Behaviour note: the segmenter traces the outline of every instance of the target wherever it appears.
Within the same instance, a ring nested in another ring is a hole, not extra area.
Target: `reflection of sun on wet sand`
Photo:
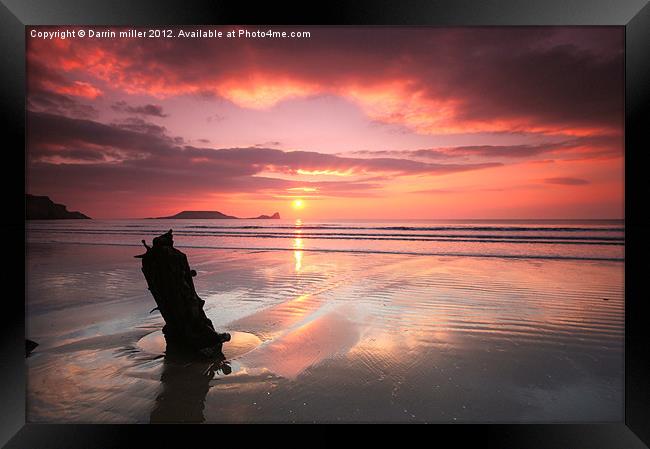
[[[300,272],[302,267],[303,249],[303,243],[301,238],[296,238],[295,237],[293,246],[294,248],[295,270],[296,272]]]
[[[334,311],[320,316],[300,326],[244,355],[238,362],[249,370],[258,370],[263,369],[280,376],[292,379],[308,368],[316,365],[320,362],[338,355],[343,356],[358,342],[361,332],[358,325],[341,313]]]

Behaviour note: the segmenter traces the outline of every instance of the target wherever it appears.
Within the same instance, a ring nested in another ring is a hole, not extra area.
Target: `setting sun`
[[[292,202],[292,207],[295,209],[302,209],[304,206],[304,201],[301,199],[297,199]]]

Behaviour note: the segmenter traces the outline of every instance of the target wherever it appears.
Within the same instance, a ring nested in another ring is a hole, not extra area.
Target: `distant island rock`
[[[65,205],[55,203],[47,196],[39,196],[28,194],[26,194],[26,220],[69,219],[89,219],[91,218],[80,212],[74,211],[68,211]]]
[[[155,219],[236,219],[237,217],[226,215],[218,211],[183,211],[172,216],[160,217],[155,217]]]
[[[261,215],[257,217],[251,218],[252,219],[279,219],[281,218],[279,213],[277,212],[274,213],[274,214],[270,216],[266,215]]]
[[[183,211],[172,216],[160,217],[156,217],[153,219],[241,219],[241,218],[224,214],[218,211]],[[257,217],[245,218],[246,219],[280,219],[280,214],[277,212],[270,216],[266,215],[261,215]]]

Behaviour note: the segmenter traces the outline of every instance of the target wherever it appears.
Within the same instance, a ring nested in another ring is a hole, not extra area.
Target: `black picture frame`
[[[235,433],[238,440],[256,437],[240,428],[226,433],[223,426],[105,425],[51,425],[25,423],[25,282],[25,225],[24,216],[25,46],[25,25],[91,25],[250,24],[286,25],[296,24],[456,26],[521,25],[624,25],[626,34],[625,177],[626,274],[625,281],[625,417],[623,422],[598,424],[488,425],[444,425],[425,432],[438,441],[451,436],[459,446],[470,438],[482,445],[498,447],[562,448],[642,448],[650,445],[650,361],[647,295],[643,288],[644,276],[650,266],[647,258],[649,222],[643,215],[650,187],[645,172],[650,149],[646,117],[650,116],[650,7],[647,0],[537,0],[533,1],[511,0],[428,0],[373,0],[305,2],[283,9],[275,1],[252,5],[246,2],[218,1],[125,0],[112,1],[51,0],[2,0],[0,7],[0,58],[2,62],[2,121],[5,131],[5,166],[1,180],[5,213],[1,222],[5,261],[11,261],[1,272],[2,286],[13,285],[11,293],[3,295],[0,316],[0,370],[3,380],[0,384],[0,444],[10,448],[134,447],[133,437],[141,438],[152,446],[188,433],[219,445]],[[391,426],[382,426],[371,432],[380,436]],[[331,436],[329,432],[319,432],[323,443]]]

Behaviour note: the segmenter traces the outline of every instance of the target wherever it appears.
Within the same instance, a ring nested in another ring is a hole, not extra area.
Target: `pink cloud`
[[[372,120],[403,125],[418,132],[436,134],[470,132],[525,132],[581,136],[620,132],[622,123],[622,97],[623,79],[622,30],[613,28],[563,29],[409,29],[337,29],[315,28],[308,40],[271,41],[263,45],[243,40],[134,40],[76,41],[72,44],[54,45],[46,41],[30,41],[28,57],[45,65],[51,71],[62,71],[70,75],[81,73],[130,94],[144,94],[160,98],[192,94],[217,95],[245,108],[268,108],[286,99],[324,94],[338,95],[354,101]],[[599,46],[582,44],[590,39],[610,44]]]

